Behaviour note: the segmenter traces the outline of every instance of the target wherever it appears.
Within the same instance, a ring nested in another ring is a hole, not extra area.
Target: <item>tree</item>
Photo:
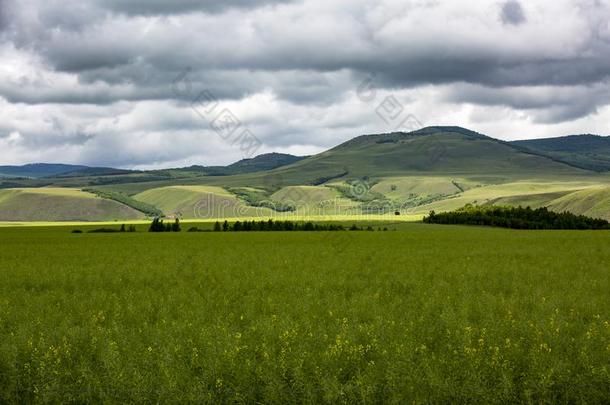
[[[217,232],[221,231],[221,226],[219,222],[217,220],[214,225],[214,231]]]
[[[229,225],[227,220],[225,220],[222,227],[222,230],[226,232],[227,231],[229,230]]]
[[[518,229],[610,229],[610,223],[602,219],[592,218],[580,215],[575,215],[568,212],[560,213],[552,212],[545,207],[536,209],[517,207],[474,207],[469,205],[456,211],[437,214],[433,211],[423,221],[427,223],[478,225],[504,227]]]
[[[152,222],[149,228],[149,232],[163,232],[165,231],[165,227],[162,220],[161,220],[157,217],[155,217]]]

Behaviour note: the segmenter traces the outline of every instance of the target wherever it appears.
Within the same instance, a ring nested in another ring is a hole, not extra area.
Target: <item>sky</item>
[[[610,0],[295,0],[0,0],[0,164],[56,162],[141,169],[226,164],[263,153],[276,152],[304,155],[315,154],[361,134],[407,131],[426,126],[458,125],[504,140],[548,137],[588,133],[610,135]]]

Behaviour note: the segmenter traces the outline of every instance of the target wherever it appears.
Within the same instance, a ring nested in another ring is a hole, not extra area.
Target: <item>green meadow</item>
[[[605,231],[515,231],[500,229],[427,225],[419,223],[384,224],[389,232],[146,233],[142,224],[136,233],[108,234],[71,234],[72,227],[0,228],[0,403],[119,402],[287,403],[426,403],[455,402],[602,403],[610,401],[610,233]]]

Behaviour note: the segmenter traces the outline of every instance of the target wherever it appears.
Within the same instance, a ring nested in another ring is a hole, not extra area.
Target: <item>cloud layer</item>
[[[179,0],[171,2],[156,0],[0,0],[0,145],[4,152],[0,164],[45,160],[130,167],[162,167],[174,165],[227,163],[245,156],[244,152],[210,125],[216,117],[200,115],[192,106],[193,99],[204,94],[218,102],[218,112],[226,109],[262,144],[258,152],[313,153],[360,134],[389,131],[405,125],[401,117],[413,116],[424,125],[451,124],[469,127],[505,139],[594,132],[607,134],[610,81],[610,2],[601,0],[470,1],[466,4],[447,0],[251,0],[223,1]],[[379,114],[386,100],[394,100],[402,113],[394,120]],[[181,80],[182,92],[176,89],[175,80]],[[365,97],[360,90],[365,85],[370,92]]]

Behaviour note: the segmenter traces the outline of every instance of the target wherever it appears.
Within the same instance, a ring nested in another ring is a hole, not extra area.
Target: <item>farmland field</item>
[[[154,234],[143,232],[115,234],[71,234],[72,227],[0,228],[0,403],[46,402],[289,402],[472,402],[601,403],[610,401],[610,233],[603,231],[518,231],[403,223],[389,225],[389,232],[180,233]]]

